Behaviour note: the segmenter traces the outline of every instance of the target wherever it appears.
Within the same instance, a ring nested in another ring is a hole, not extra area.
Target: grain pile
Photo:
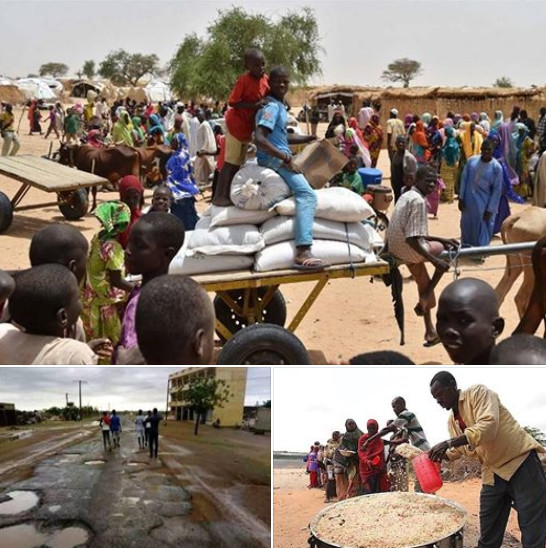
[[[427,545],[452,535],[464,527],[466,520],[466,512],[437,497],[413,493],[390,493],[378,495],[362,496],[331,507],[314,519],[311,527],[315,536],[324,542],[352,548],[398,548]]]
[[[422,450],[407,443],[404,443],[399,445],[396,449],[396,453],[405,458],[410,460],[422,454],[423,452]]]

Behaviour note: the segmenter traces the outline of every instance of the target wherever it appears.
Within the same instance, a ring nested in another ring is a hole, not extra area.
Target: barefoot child
[[[116,350],[116,363],[130,365],[144,364],[143,359],[138,347],[137,337],[135,327],[135,318],[137,305],[142,288],[151,280],[157,277],[168,273],[170,263],[183,244],[184,240],[184,228],[180,220],[173,215],[162,212],[151,212],[140,219],[134,226],[131,232],[125,258],[127,270],[130,274],[142,274],[142,284],[135,287],[130,294],[125,311],[122,324],[119,345]]]
[[[78,285],[75,277],[66,267],[56,264],[44,264],[16,274],[15,281],[16,287],[10,297],[9,306],[12,322],[0,324],[0,365],[95,365],[98,357],[87,344],[73,339],[73,332],[81,310]]]
[[[270,73],[270,81],[271,91],[266,105],[258,112],[256,122],[255,143],[258,149],[258,164],[276,171],[284,180],[291,189],[296,201],[296,234],[295,238],[296,254],[294,261],[294,268],[304,270],[320,270],[330,265],[324,261],[312,255],[311,250],[313,239],[312,233],[316,200],[315,192],[303,175],[295,167],[292,162],[292,154],[288,145],[306,143],[316,140],[316,136],[288,134],[286,130],[287,112],[284,102],[284,98],[289,88],[289,78],[287,70],[283,67],[276,67]]]
[[[211,301],[206,292],[199,284],[190,278],[179,276],[164,275],[150,281],[142,290],[136,312],[136,329],[139,348],[148,365],[207,365],[211,363],[214,346],[215,314]]]
[[[212,202],[215,206],[231,206],[230,195],[230,188],[233,178],[245,160],[247,148],[252,139],[252,134],[254,130],[254,120],[256,111],[264,105],[264,100],[269,91],[268,78],[265,72],[265,57],[259,49],[248,49],[244,55],[244,62],[247,72],[238,79],[231,93],[228,103],[230,108],[226,112],[225,119],[227,128],[226,141],[225,161],[218,178],[218,184]]]

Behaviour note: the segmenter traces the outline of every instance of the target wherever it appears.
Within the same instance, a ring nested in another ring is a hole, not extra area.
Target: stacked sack
[[[283,179],[274,171],[249,162],[239,170],[232,183],[230,197],[235,206],[225,207],[212,206],[198,222],[193,232],[187,233],[183,247],[171,263],[170,273],[191,275],[253,268],[257,272],[291,268],[294,264],[295,200]],[[313,229],[314,240],[312,249],[313,255],[333,264],[358,263],[377,260],[374,251],[384,243],[372,227],[361,222],[375,215],[368,203],[350,190],[338,187],[316,190],[317,204]]]

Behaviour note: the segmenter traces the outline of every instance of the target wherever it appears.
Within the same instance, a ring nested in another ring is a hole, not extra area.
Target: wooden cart
[[[0,233],[5,232],[12,223],[14,210],[24,210],[40,208],[53,203],[23,206],[19,205],[32,186],[49,193],[57,193],[56,203],[64,217],[70,220],[75,220],[84,216],[88,210],[88,203],[87,188],[92,186],[106,184],[107,180],[101,177],[61,165],[45,158],[29,155],[0,157],[0,173],[23,184],[11,200],[4,193],[0,191]]]
[[[329,280],[367,276],[380,276],[389,273],[389,266],[387,262],[380,260],[376,262],[336,265],[319,272],[304,272],[292,269],[266,272],[239,271],[197,275],[191,276],[209,292],[215,292],[214,304],[216,315],[216,331],[225,344],[221,356],[230,344],[233,336],[238,333],[233,342],[247,331],[248,335],[245,341],[241,340],[239,346],[243,347],[243,353],[239,351],[237,360],[242,364],[265,364],[292,363],[287,357],[283,345],[290,345],[290,339]],[[286,329],[281,330],[278,326],[284,327],[286,319],[286,305],[279,288],[282,284],[305,282],[316,282]],[[268,333],[274,337],[268,339],[266,330],[260,330],[258,326],[247,328],[252,324],[276,324],[276,333]],[[245,345],[249,351],[244,350]]]

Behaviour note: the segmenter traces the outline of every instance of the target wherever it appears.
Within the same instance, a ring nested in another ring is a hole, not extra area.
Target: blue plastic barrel
[[[370,184],[381,184],[382,180],[382,173],[379,169],[371,168],[364,167],[357,170],[361,178],[364,188],[365,188]]]

